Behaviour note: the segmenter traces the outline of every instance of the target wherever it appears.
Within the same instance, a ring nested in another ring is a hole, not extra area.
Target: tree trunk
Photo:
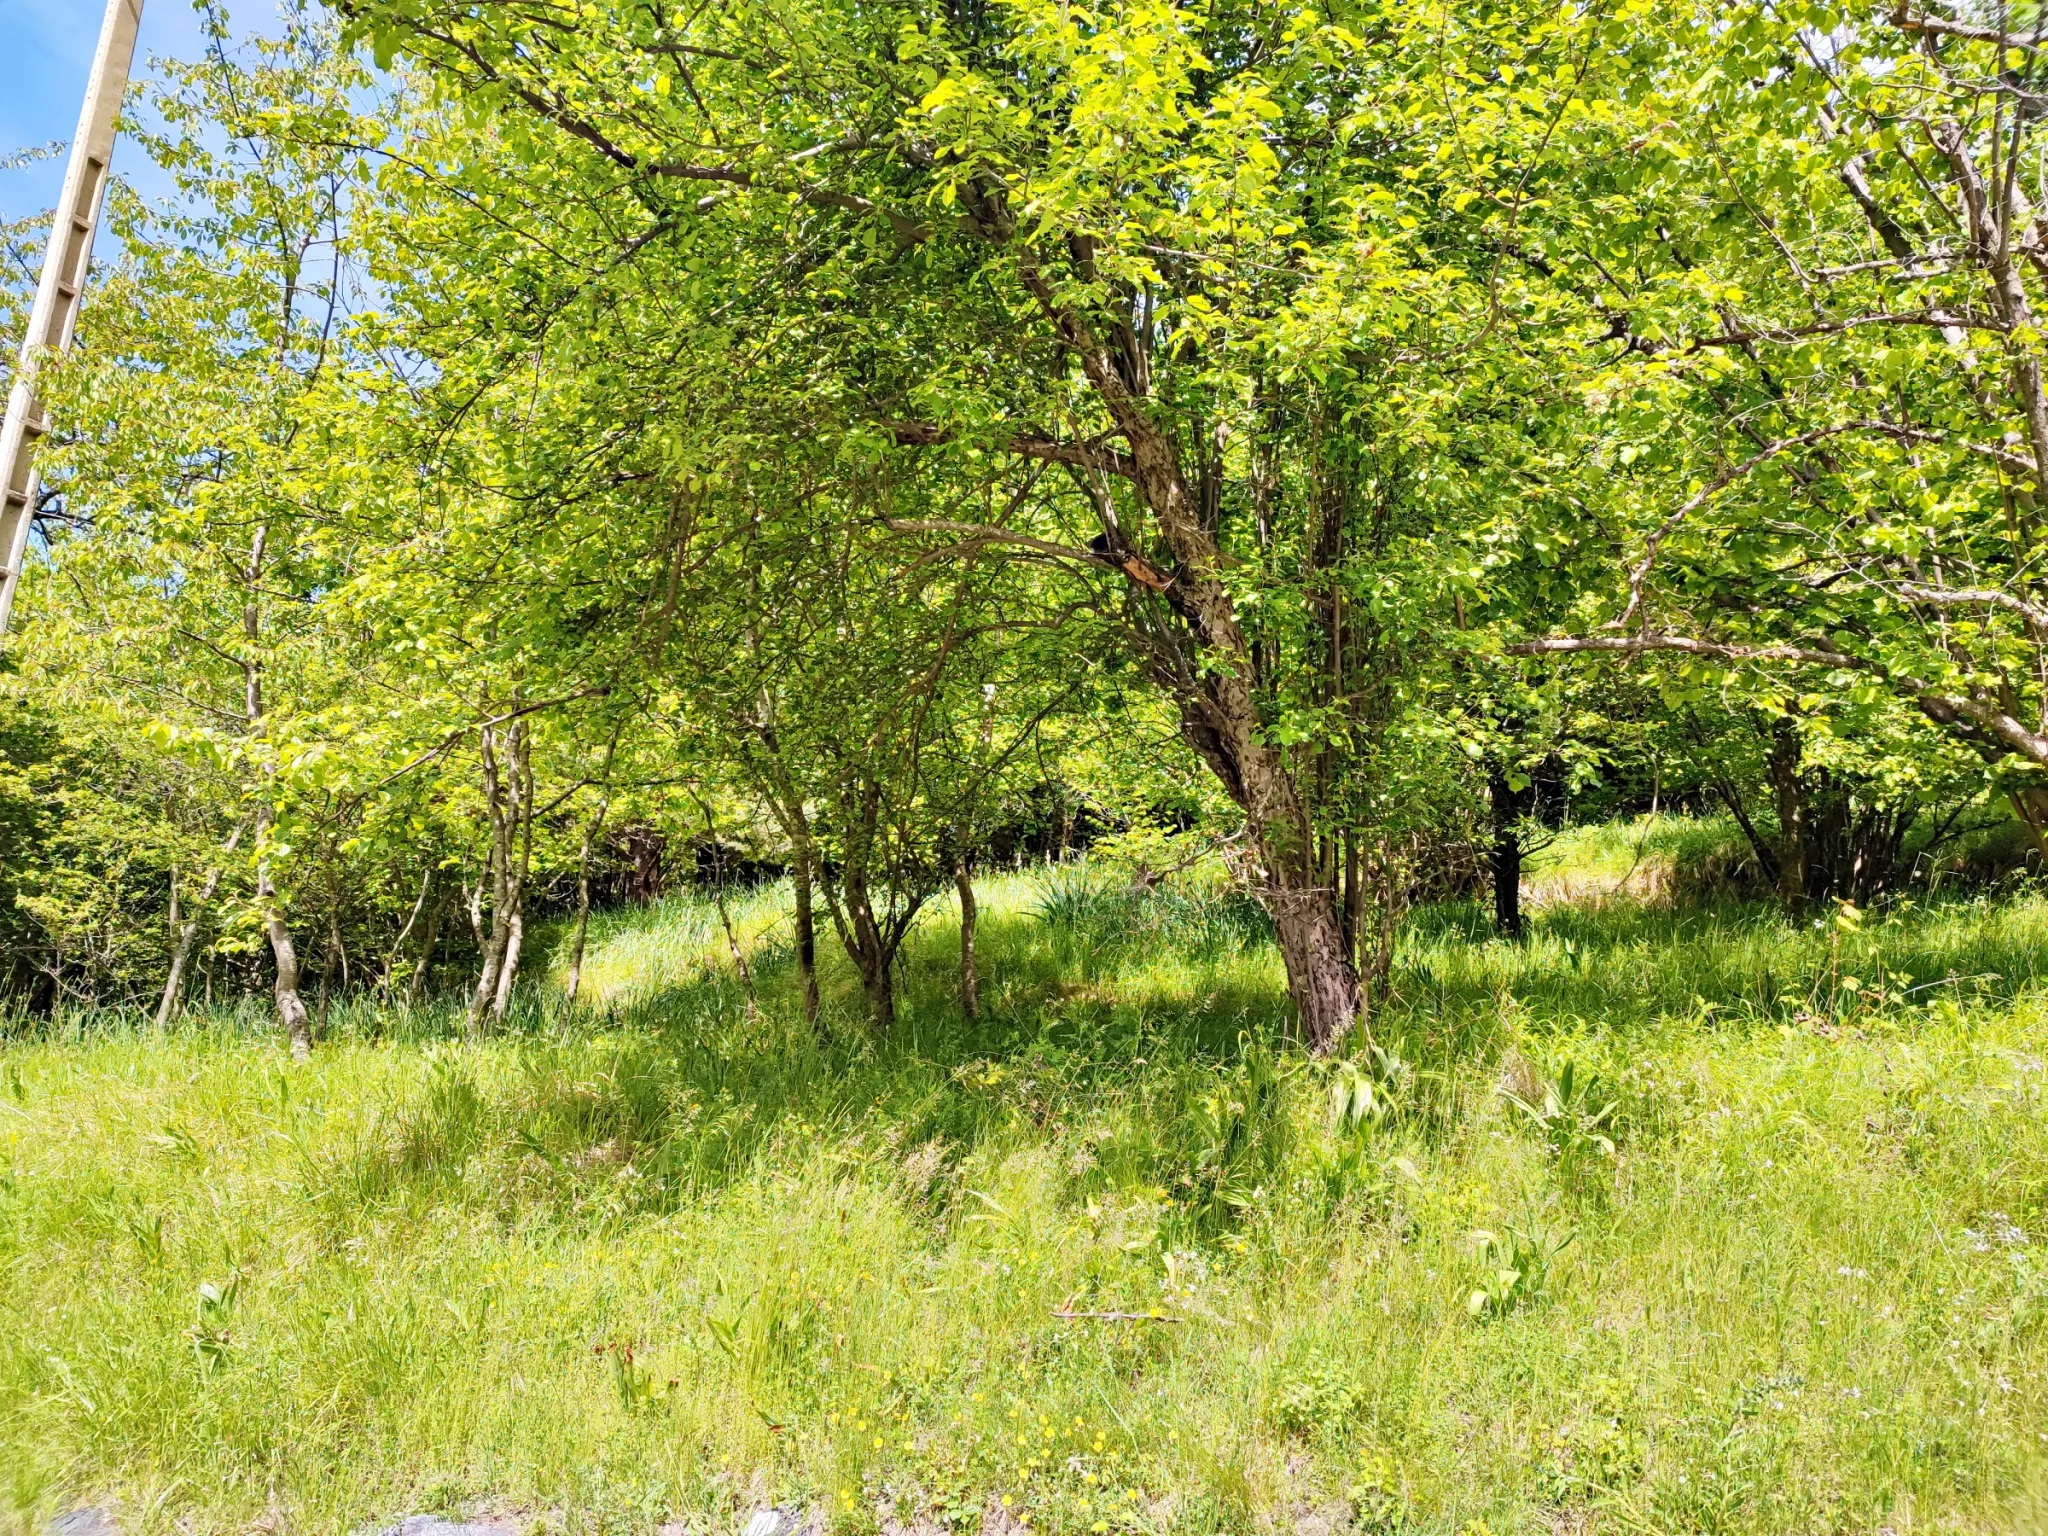
[[[798,841],[793,877],[795,900],[795,935],[796,957],[802,991],[805,1020],[814,1028],[820,1027],[821,1004],[816,961],[816,934],[814,900],[814,851],[807,837]]]
[[[506,940],[493,996],[491,1015],[493,1026],[503,1025],[508,1016],[523,946],[523,912],[516,905],[509,916]]]
[[[1305,1040],[1318,1053],[1328,1052],[1361,1017],[1359,979],[1345,948],[1337,893],[1321,875],[1307,801],[1282,751],[1268,740],[1252,684],[1257,672],[1253,653],[1221,575],[1223,561],[1213,528],[1183,474],[1175,441],[1150,414],[1145,367],[1129,354],[1144,341],[1126,336],[1122,355],[1107,345],[1076,312],[1060,303],[1034,252],[1021,252],[1019,275],[1073,353],[1129,449],[1127,476],[1150,512],[1175,568],[1169,576],[1124,544],[1121,530],[1105,523],[1103,553],[1138,585],[1158,594],[1178,623],[1177,633],[1163,626],[1146,642],[1154,674],[1178,705],[1184,735],[1243,811],[1267,881],[1261,895],[1274,921]]]
[[[841,929],[842,941],[861,976],[869,1025],[877,1033],[885,1031],[894,1024],[893,966],[894,952],[875,917],[864,877],[850,871],[844,880],[846,919]]]
[[[565,1002],[573,1005],[579,996],[590,909],[590,862],[593,840],[603,813],[601,809],[584,836],[579,859],[577,911],[574,926],[568,975],[564,996]]]
[[[491,837],[486,876],[492,900],[492,917],[487,939],[481,931],[481,907],[486,881],[481,879],[471,901],[471,922],[479,937],[481,956],[480,974],[469,1008],[467,1030],[472,1039],[482,1034],[498,994],[498,984],[511,934],[510,887],[514,855],[513,826],[506,803],[505,787],[499,770],[492,727],[485,727],[480,734],[480,761],[486,789],[486,808]]]
[[[427,924],[421,939],[420,957],[409,984],[409,996],[415,1002],[424,996],[430,984],[430,975],[440,934],[444,911],[448,898],[446,889],[437,892],[427,912]]]
[[[433,867],[431,862],[423,876],[420,893],[403,926],[394,940],[383,966],[376,988],[377,996],[386,1003],[392,1000],[395,970],[406,943],[427,905],[433,882]]]
[[[1289,979],[1290,993],[1301,1017],[1304,1041],[1319,1054],[1333,1050],[1360,1017],[1360,996],[1355,969],[1344,952],[1343,935],[1327,893],[1313,888],[1304,890],[1277,885],[1268,886],[1263,899],[1272,918]]]
[[[279,1016],[288,1037],[292,1057],[298,1061],[310,1060],[312,1043],[310,1019],[299,993],[299,968],[294,945],[287,927],[275,907],[266,909],[264,921],[276,968],[275,995]]]
[[[956,861],[954,873],[961,911],[961,947],[960,964],[962,1009],[968,1019],[978,1019],[980,1014],[976,943],[978,912],[971,871],[965,858]]]
[[[492,1024],[501,1026],[508,1016],[523,946],[524,893],[529,883],[533,834],[534,778],[531,757],[531,735],[524,718],[513,722],[508,740],[510,756],[508,780],[510,791],[509,819],[516,844],[516,852],[509,845],[506,899],[509,910],[506,938],[492,1004]]]
[[[895,1016],[894,1007],[892,968],[887,961],[875,962],[863,955],[860,965],[869,1026],[877,1034],[886,1033],[893,1025]]]
[[[203,920],[204,912],[216,893],[221,875],[220,867],[211,868],[192,913],[180,922],[176,906],[176,891],[173,887],[173,908],[171,920],[176,936],[170,969],[156,1018],[156,1027],[160,1031],[168,1027],[180,1010],[184,981]],[[242,834],[243,826],[237,826],[231,833],[223,849],[224,854],[233,852]]]
[[[178,900],[177,873],[174,866],[172,873],[169,922],[174,938],[171,964],[155,1021],[155,1029],[160,1032],[167,1028],[181,994],[184,972],[198,926],[197,919],[181,922]]]
[[[615,726],[603,764],[603,787],[598,805],[585,829],[579,854],[578,877],[578,901],[567,984],[565,990],[565,1002],[574,1005],[579,994],[590,907],[590,862],[598,839],[602,834],[609,808],[611,773],[620,729]]]
[[[341,947],[338,917],[330,910],[329,929],[323,959],[323,966],[317,992],[317,1000],[314,1012],[314,1032],[317,1037],[326,1037],[328,1011],[334,976]]]
[[[2008,799],[2015,814],[2028,834],[2038,859],[2048,867],[2048,790],[2031,786],[2010,792]]]
[[[1361,864],[1356,831],[1346,831],[1343,835],[1343,885],[1340,910],[1345,951],[1355,970],[1360,969],[1363,948],[1362,925],[1364,898]]]
[[[1493,843],[1490,860],[1497,931],[1505,938],[1518,941],[1524,934],[1520,895],[1524,851],[1519,825],[1523,809],[1523,797],[1512,788],[1505,765],[1497,762],[1492,767],[1489,789]]]
[[[1809,895],[1811,852],[1805,792],[1801,779],[1801,748],[1796,728],[1790,720],[1782,717],[1774,723],[1768,766],[1776,801],[1779,826],[1777,881],[1780,897],[1785,906],[1794,910],[1805,904]]]
[[[299,994],[299,971],[296,952],[271,879],[264,841],[274,813],[269,803],[259,800],[254,830],[257,856],[256,899],[275,964],[275,995],[279,1018],[295,1061],[310,1059],[311,1039],[307,1013]],[[245,716],[251,738],[264,729],[264,704],[258,647],[261,639],[261,615],[256,593],[267,550],[267,526],[259,525],[254,532],[245,575],[246,594],[243,612],[244,637],[248,647],[243,663],[245,686]]]

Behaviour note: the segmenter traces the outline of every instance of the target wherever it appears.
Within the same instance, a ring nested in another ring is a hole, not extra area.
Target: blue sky
[[[0,0],[0,51],[8,60],[6,87],[0,90],[0,155],[51,140],[69,141],[74,132],[104,10],[103,0]],[[192,57],[201,47],[201,32],[190,0],[145,0],[135,73],[141,79],[151,56]],[[59,158],[0,174],[0,216],[19,217],[52,206],[62,179],[64,162]],[[129,144],[116,149],[114,169],[149,195],[166,188]],[[227,9],[237,31],[269,15],[264,0],[236,0]]]

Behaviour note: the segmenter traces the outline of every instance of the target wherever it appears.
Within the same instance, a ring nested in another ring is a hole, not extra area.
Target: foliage
[[[1530,1082],[1508,1080],[1499,1089],[1505,1102],[1522,1115],[1562,1163],[1575,1163],[1586,1156],[1614,1157],[1616,1148],[1612,1135],[1616,1101],[1608,1097],[1596,1073],[1582,1072],[1576,1062],[1566,1059],[1554,1077]]]
[[[1538,1227],[1527,1229],[1509,1225],[1498,1232],[1485,1229],[1476,1230],[1470,1239],[1480,1264],[1480,1282],[1467,1299],[1467,1311],[1474,1317],[1501,1317],[1522,1306],[1537,1303],[1547,1295],[1551,1264],[1577,1239],[1574,1232],[1553,1233]]]

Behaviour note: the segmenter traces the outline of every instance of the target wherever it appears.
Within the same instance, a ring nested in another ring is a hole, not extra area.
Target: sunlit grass
[[[1253,914],[1188,893],[1140,894],[1105,870],[986,882],[983,1020],[959,1016],[953,914],[936,905],[905,958],[903,1026],[887,1041],[863,1032],[853,978],[825,934],[828,1040],[797,1017],[781,890],[732,901],[763,1008],[750,1015],[713,908],[684,897],[592,927],[592,1008],[566,1014],[535,988],[503,1038],[462,1046],[450,1010],[338,1009],[312,1066],[292,1069],[249,1014],[196,1020],[166,1038],[102,1017],[0,1051],[0,1500],[24,1528],[72,1501],[116,1498],[132,1531],[346,1530],[418,1509],[498,1506],[629,1532],[678,1518],[707,1533],[770,1501],[807,1503],[837,1530],[1263,1531],[1337,1521],[1385,1532],[2035,1530],[2048,1478],[2048,1005],[2035,981],[2048,907],[2033,896],[1792,922],[1764,909],[1544,908],[1526,945],[1495,941],[1476,908],[1417,913],[1378,1034],[1402,1056],[1388,1113],[1333,1131],[1323,1069],[1282,1048],[1272,1097],[1258,1055],[1284,1019],[1279,966]],[[1571,1059],[1617,1101],[1614,1157],[1511,1109],[1494,1084],[1550,1078]],[[1504,1315],[1472,1315],[1476,1231],[1516,1229],[1564,1246],[1539,1292],[1512,1286]]]

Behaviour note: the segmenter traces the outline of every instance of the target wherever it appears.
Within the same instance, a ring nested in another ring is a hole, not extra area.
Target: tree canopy
[[[1308,1042],[1327,1051],[1370,1014],[1399,907],[1490,862],[1510,932],[1521,856],[1570,795],[1725,805],[1785,901],[1871,897],[1967,807],[1999,806],[2048,852],[2048,600],[2037,591],[2048,424],[2041,360],[2040,23],[1962,6],[1343,3],[739,0],[696,6],[341,0],[294,9],[281,39],[214,43],[156,87],[164,127],[142,143],[184,190],[167,210],[117,195],[120,245],[48,390],[56,423],[37,561],[8,653],[0,830],[19,985],[178,999],[195,946],[267,981],[301,1049],[311,1038],[301,979],[418,989],[459,952],[477,1030],[511,1006],[528,910],[650,889],[686,847],[713,881],[737,862],[790,874],[806,975],[820,917],[862,974],[869,1027],[889,1028],[897,948],[936,896],[957,892],[971,1007],[973,869],[1094,831],[1208,838],[1265,906]]]

